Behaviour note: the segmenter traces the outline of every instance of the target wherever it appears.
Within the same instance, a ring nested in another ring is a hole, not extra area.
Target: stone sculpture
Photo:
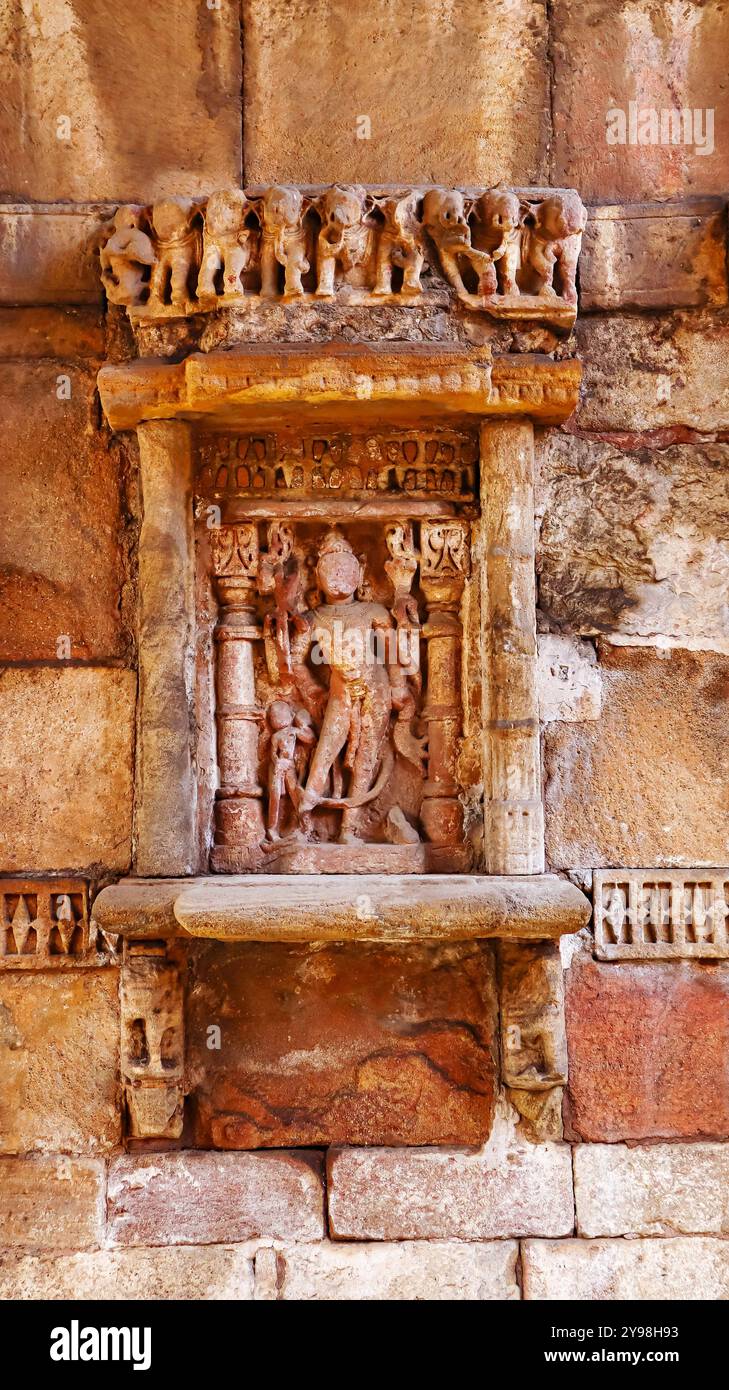
[[[216,277],[222,273],[223,294],[242,294],[244,290],[241,276],[251,263],[254,245],[254,233],[246,227],[246,216],[249,206],[244,194],[237,190],[227,190],[210,195],[205,212],[202,258],[197,287],[198,295],[216,295]]]
[[[445,282],[468,309],[498,318],[545,321],[560,329],[573,324],[577,302],[576,272],[586,212],[577,194],[569,190],[531,196],[499,188],[467,193],[435,187],[388,190],[341,184],[318,190],[275,185],[262,189],[217,191],[200,203],[178,198],[164,198],[151,208],[121,207],[98,238],[102,281],[111,302],[126,306],[134,321],[192,315],[253,300],[330,301],[339,297],[357,304],[396,302],[412,306],[423,297],[422,274],[431,290]]]
[[[299,189],[275,185],[265,191],[260,201],[262,225],[261,246],[261,295],[266,298],[276,297],[279,292],[279,267],[283,267],[284,273],[283,293],[285,297],[302,295],[303,291],[302,276],[309,268],[304,223],[305,201]]]

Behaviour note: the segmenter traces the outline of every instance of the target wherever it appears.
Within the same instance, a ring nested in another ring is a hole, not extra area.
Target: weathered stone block
[[[553,634],[539,634],[537,641],[537,666],[536,675],[540,722],[545,723],[556,721],[577,722],[587,719],[599,719],[601,710],[601,677],[594,648],[588,643]]]
[[[197,1244],[245,1241],[257,1236],[279,1240],[317,1241],[323,1237],[323,1191],[316,1160],[291,1154],[261,1155],[185,1151],[173,1153],[126,1156],[112,1161],[109,1174],[108,1211],[110,1243],[115,1246]]]
[[[0,1152],[13,1153],[35,1150],[98,1153],[108,1152],[121,1137],[118,1085],[119,1019],[117,971],[112,969],[37,973],[5,971],[0,976]]]
[[[678,311],[670,317],[622,314],[585,316],[577,321],[576,338],[578,351],[583,364],[583,392],[574,423],[583,431],[610,432],[634,446],[636,431],[656,431],[655,443],[670,443],[685,428],[708,433],[729,430],[729,383],[725,369],[729,344],[729,318],[726,310],[700,311]]]
[[[210,1245],[205,1247],[142,1248],[114,1251],[101,1250],[58,1257],[0,1254],[0,1299],[17,1300],[164,1300],[247,1301],[253,1298],[253,1249],[246,1245]]]
[[[592,208],[584,234],[580,263],[580,310],[680,307],[726,304],[727,298],[726,245],[726,217],[723,199],[693,199],[685,202],[610,205]]]
[[[580,187],[583,196],[591,200],[637,201],[650,189],[652,197],[667,199],[686,192],[719,193],[726,189],[729,112],[721,98],[725,69],[723,57],[729,43],[729,14],[722,0],[710,0],[703,5],[656,6],[649,0],[557,0],[552,9],[553,37],[552,48],[555,82],[553,179]],[[687,143],[643,143],[652,137],[651,118],[639,115],[648,109],[657,113],[659,137],[661,111],[698,110],[703,118]],[[608,124],[618,133],[615,116],[608,121],[608,113],[620,108],[630,120],[629,102],[636,102],[635,139],[642,129],[641,143],[631,142],[630,128],[625,128],[626,143],[608,143]],[[708,105],[712,108],[713,128],[711,140],[704,113]]]
[[[246,0],[244,7],[244,44],[246,72],[245,170],[248,182],[413,181],[494,184],[501,179],[523,185],[546,181],[546,156],[549,133],[545,11],[528,0],[485,8],[476,0],[466,0],[456,11],[440,0],[415,8],[406,0],[396,0],[384,9],[349,5],[343,0]],[[416,91],[419,99],[414,104],[406,94]]]
[[[622,1145],[578,1145],[574,1151],[575,1196],[578,1234],[589,1237],[628,1235],[727,1234],[729,1230],[729,1146],[709,1143],[626,1147]]]
[[[280,1298],[293,1301],[326,1300],[486,1301],[518,1299],[520,1295],[516,1279],[517,1244],[511,1241],[478,1244],[415,1241],[409,1242],[348,1245],[325,1242],[316,1245],[289,1247],[280,1252]]]
[[[103,0],[89,0],[82,6],[51,0],[40,9],[19,9],[13,0],[5,0],[0,9],[0,34],[8,59],[4,93],[0,185],[4,197],[39,201],[104,199],[142,202],[167,194],[207,192],[212,185],[238,183],[240,176],[240,19],[236,4],[201,5],[195,0],[178,0],[173,20],[166,11],[139,4],[118,11]]]
[[[132,786],[131,766],[136,678],[134,672],[117,669],[9,669],[5,671],[0,691],[0,762],[5,770],[0,796],[0,863],[6,871],[79,869],[98,864],[122,872],[130,865]]]
[[[52,1157],[0,1157],[0,1248],[19,1249],[26,1248],[79,1250],[101,1244],[103,1234],[105,1169],[102,1160],[73,1158],[63,1155]]]
[[[126,579],[124,545],[124,459],[118,447],[110,448],[97,427],[94,372],[88,365],[51,359],[38,363],[7,362],[2,366],[4,413],[3,484],[0,512],[0,658],[12,660],[46,660],[123,657],[129,650],[130,640],[121,619],[121,600]]]
[[[0,307],[0,358],[46,359],[53,358],[69,361],[81,358],[101,359],[105,348],[105,332],[101,311],[95,308],[44,306],[33,307]]]
[[[188,994],[188,1068],[197,1087],[189,1103],[195,1107],[195,1142],[223,1148],[273,1147],[337,1143],[483,1143],[490,1130],[495,1092],[493,960],[489,948],[471,943],[398,947],[334,944],[305,947],[264,944],[226,945],[211,943],[194,957],[194,983]],[[208,1049],[210,1024],[221,1027],[220,1050]]]
[[[569,1058],[571,1128],[581,1140],[610,1142],[626,1139],[719,1137],[729,1135],[729,1084],[726,1061],[729,1044],[729,967],[705,964],[601,964],[578,960],[567,974],[566,1008]]]
[[[551,622],[583,634],[602,634],[612,643],[711,650],[729,653],[729,446],[725,444],[680,444],[655,450],[644,447],[628,450],[614,444],[551,433],[542,439],[536,507],[541,519],[539,543],[539,607]],[[539,641],[552,643],[566,640],[550,637]]]
[[[56,205],[0,204],[0,303],[11,305],[97,304],[102,300],[98,261],[92,251],[92,241],[100,225],[111,213],[112,205]],[[13,141],[19,137],[14,131]]]
[[[623,1300],[716,1300],[729,1298],[729,1243],[718,1239],[693,1237],[671,1239],[527,1241],[522,1248],[523,1286],[525,1299],[552,1301],[567,1300],[592,1301]]]
[[[593,926],[596,956],[603,960],[694,959],[729,959],[729,869],[708,869],[670,870],[642,869],[595,870],[593,874]]]
[[[573,869],[612,865],[639,866],[723,864],[727,861],[728,837],[729,774],[724,753],[729,666],[728,658],[669,651],[662,660],[649,651],[602,647],[600,654],[603,688],[603,714],[595,723],[547,725],[544,749],[547,854],[551,868]]]
[[[333,1150],[329,1159],[329,1211],[331,1232],[339,1239],[376,1240],[443,1239],[482,1240],[540,1233],[554,1237],[571,1233],[573,1222],[571,1155],[567,1145],[513,1142],[508,1146],[500,1142],[488,1146],[481,1154],[426,1150],[362,1149]]]

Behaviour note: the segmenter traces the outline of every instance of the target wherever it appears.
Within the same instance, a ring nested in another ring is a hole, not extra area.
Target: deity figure
[[[282,799],[287,793],[292,805],[296,806],[301,766],[299,755],[301,745],[304,751],[316,742],[309,713],[301,708],[294,710],[286,700],[276,699],[269,705],[268,720],[272,733],[270,744],[268,790],[267,827],[268,840],[276,842],[281,838],[279,829]]]
[[[345,537],[335,530],[326,535],[317,558],[316,580],[325,601],[307,614],[306,632],[296,633],[292,641],[292,669],[299,696],[321,727],[297,809],[302,818],[319,806],[342,809],[339,843],[359,843],[362,807],[380,795],[394,767],[394,754],[388,738],[391,714],[395,710],[399,721],[411,720],[416,706],[409,681],[412,669],[398,660],[397,633],[390,612],[383,604],[355,597],[363,582],[363,567]],[[328,794],[328,788],[340,791],[341,766],[351,774],[346,796]],[[328,667],[328,686],[317,679],[306,661]]]

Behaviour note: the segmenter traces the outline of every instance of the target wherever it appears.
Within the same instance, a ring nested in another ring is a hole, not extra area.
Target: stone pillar
[[[458,795],[456,764],[462,721],[461,691],[460,687],[462,630],[459,613],[465,580],[470,568],[469,533],[467,524],[459,520],[423,521],[421,528],[420,583],[428,608],[423,634],[427,642],[427,684],[423,715],[428,731],[428,772],[421,809],[421,821],[429,841],[436,844],[460,845],[463,840],[463,808]]]
[[[257,867],[261,857],[260,845],[265,837],[261,787],[257,780],[260,713],[256,703],[253,643],[261,639],[261,630],[256,620],[256,587],[259,560],[258,539],[255,523],[222,526],[212,533],[213,569],[221,612],[216,630],[216,706],[218,761],[220,784],[216,795],[214,844],[210,860],[214,870],[221,872],[240,872]]]
[[[192,499],[192,451],[189,425],[175,421],[155,421],[138,425],[142,518],[139,542],[139,700],[135,800],[135,871],[142,876],[174,876],[194,873],[199,869],[196,830],[196,782],[194,774],[194,553]]]
[[[544,826],[541,787],[538,708],[536,685],[536,616],[533,479],[533,430],[530,420],[486,422],[481,429],[481,495],[485,560],[483,648],[488,689],[488,742],[486,768],[490,770],[490,785],[486,790],[485,833],[487,870],[495,874],[536,874],[544,871]]]

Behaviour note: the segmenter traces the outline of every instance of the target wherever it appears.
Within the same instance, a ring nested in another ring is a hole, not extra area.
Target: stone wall
[[[101,412],[94,379],[104,359],[131,351],[118,317],[103,302],[88,240],[111,205],[244,183],[349,181],[576,186],[588,206],[575,345],[585,368],[581,404],[565,427],[538,431],[536,509],[541,712],[547,867],[590,891],[595,869],[705,870],[729,863],[729,777],[724,753],[729,672],[729,316],[726,265],[729,114],[723,58],[729,44],[729,6],[720,0],[680,5],[624,0],[347,4],[342,0],[175,0],[173,21],[159,7],[134,3],[118,12],[100,0],[0,0],[0,32],[10,63],[0,123],[0,354],[5,398],[0,539],[0,874],[18,879],[70,874],[96,892],[131,869],[135,844],[133,773],[136,743],[138,463],[129,435],[112,434]],[[317,1106],[331,1119],[338,1065],[356,1100],[358,1145],[303,1153],[140,1152],[123,1148],[117,965],[113,956],[76,971],[0,970],[0,1290],[13,1297],[400,1298],[716,1298],[729,1296],[728,1215],[719,1198],[729,1176],[728,965],[716,959],[597,960],[589,929],[564,949],[569,1080],[563,1112],[531,1130],[501,1095],[491,1136],[480,1150],[402,1149],[382,1092],[393,1087],[417,1119],[415,1143],[452,1143],[452,1116],[480,1144],[494,1104],[492,1019],[474,1034],[472,984],[420,985],[421,958],[409,965],[420,1021],[447,1017],[415,1063],[405,1047],[383,1064],[378,1029],[393,982],[358,962],[374,1021],[366,1028],[322,990],[297,1021],[296,1048],[326,1053],[303,1113],[301,1070],[280,1071],[274,1002],[285,1013],[306,971],[312,988],[335,966],[313,950],[261,970],[249,1004],[269,1021],[240,1066],[258,1101],[250,1133],[273,1129],[275,1144],[322,1144]],[[607,144],[604,112],[630,104],[715,110],[713,153],[685,145]],[[531,350],[565,351],[545,329]]]

